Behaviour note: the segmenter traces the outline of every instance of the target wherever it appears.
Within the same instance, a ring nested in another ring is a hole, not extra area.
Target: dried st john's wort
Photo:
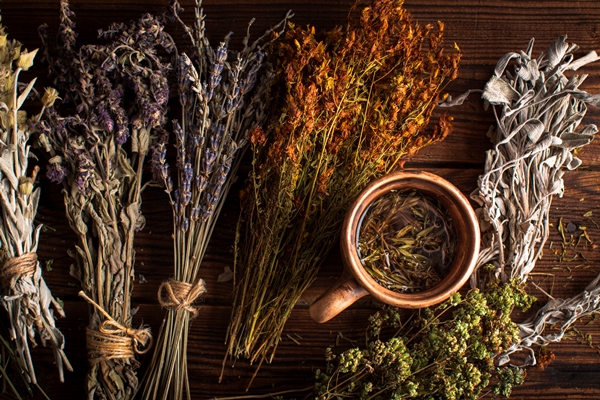
[[[29,165],[30,150],[29,139],[32,133],[31,126],[39,120],[44,110],[33,116],[29,116],[21,108],[33,89],[35,78],[27,85],[19,84],[19,75],[31,67],[37,50],[29,52],[21,49],[21,43],[7,39],[4,27],[0,25],[0,122],[0,207],[2,214],[0,221],[0,277],[1,293],[0,302],[8,313],[10,338],[15,341],[18,356],[21,360],[30,383],[36,384],[36,377],[30,351],[30,344],[36,346],[36,335],[44,346],[49,344],[53,350],[60,380],[64,381],[63,368],[72,369],[64,353],[64,337],[55,325],[54,310],[64,317],[63,307],[53,297],[42,276],[42,270],[36,254],[39,241],[41,226],[34,223],[40,196],[40,189],[34,186],[39,167]],[[47,89],[42,101],[44,108],[52,105],[56,97],[54,89]]]
[[[579,48],[575,45],[567,43],[564,35],[554,41],[548,49],[536,58],[532,57],[533,39],[525,52],[509,53],[500,59],[493,75],[486,85],[482,97],[493,105],[498,126],[488,132],[495,147],[487,153],[485,172],[479,179],[479,188],[471,196],[482,206],[479,210],[482,226],[482,248],[472,282],[474,286],[483,287],[481,267],[491,265],[500,279],[505,282],[512,280],[524,282],[533,269],[549,234],[549,212],[553,195],[563,196],[564,190],[563,174],[566,170],[574,170],[582,161],[573,155],[573,150],[584,146],[592,140],[597,130],[596,125],[578,127],[587,110],[586,105],[600,106],[600,97],[591,95],[579,88],[586,76],[573,73],[580,67],[600,58],[594,51],[577,60],[573,53]],[[536,343],[543,344],[560,339],[565,329],[579,316],[587,314],[598,306],[600,289],[596,280],[581,296],[567,301],[553,300],[540,310],[534,318],[521,324],[520,340],[500,359],[500,363],[508,363],[510,353],[526,348],[530,354],[526,364],[536,364],[531,346]],[[543,335],[544,327],[566,320],[558,335]],[[511,62],[514,66],[512,73],[507,69]]]
[[[190,398],[187,364],[187,342],[189,322],[198,312],[192,303],[205,292],[205,284],[199,273],[203,258],[225,198],[231,186],[251,132],[259,130],[266,117],[267,96],[273,76],[266,61],[264,48],[269,36],[282,26],[285,21],[268,31],[256,41],[250,42],[249,31],[243,41],[242,51],[229,50],[229,35],[214,50],[207,39],[201,2],[197,1],[195,10],[196,20],[192,29],[179,19],[180,7],[177,2],[172,2],[172,12],[188,34],[193,46],[193,55],[181,54],[177,59],[178,94],[182,110],[181,120],[174,122],[176,161],[175,180],[166,161],[167,143],[161,142],[154,146],[152,162],[155,179],[164,183],[173,209],[174,234],[174,277],[163,283],[159,290],[159,301],[168,311],[159,337],[149,372],[144,381],[143,399],[177,399]]]
[[[163,32],[163,22],[147,14],[138,21],[128,24],[116,24],[101,35],[101,44],[76,47],[74,25],[67,1],[61,2],[61,21],[57,40],[59,58],[54,59],[47,53],[55,84],[64,94],[65,101],[60,109],[51,108],[39,125],[41,143],[51,155],[47,176],[51,180],[64,183],[64,200],[67,218],[78,239],[73,256],[76,261],[71,273],[82,283],[80,295],[90,303],[90,318],[86,333],[90,369],[87,382],[88,397],[102,399],[132,399],[138,388],[136,353],[147,350],[151,337],[148,327],[133,328],[131,294],[134,277],[134,235],[145,226],[141,212],[142,174],[144,161],[154,138],[163,134],[168,96],[167,74],[171,64],[163,62],[157,53],[172,50],[172,39]]]
[[[249,185],[242,194],[242,216],[238,235],[234,302],[228,333],[228,358],[244,357],[259,364],[273,359],[285,324],[302,293],[314,282],[318,268],[338,237],[345,212],[357,195],[370,181],[399,167],[404,156],[415,154],[420,148],[443,139],[450,131],[449,119],[442,117],[439,124],[430,129],[426,128],[441,91],[456,76],[460,53],[443,53],[443,24],[421,26],[414,24],[399,0],[373,0],[365,7],[357,2],[346,27],[317,33],[315,28],[291,27],[275,45],[277,60],[276,69],[279,85],[273,95],[277,106],[266,132],[258,132],[250,137],[253,154],[253,166]]]

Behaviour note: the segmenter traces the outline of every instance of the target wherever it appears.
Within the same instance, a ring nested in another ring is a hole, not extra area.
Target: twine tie
[[[92,364],[112,359],[131,359],[135,357],[135,354],[144,354],[152,347],[152,337],[149,327],[138,329],[123,326],[113,318],[98,304],[89,297],[83,291],[79,291],[79,295],[96,308],[106,319],[100,326],[98,330],[87,328],[86,333],[89,359]]]
[[[17,279],[22,276],[26,276],[33,277],[38,263],[37,254],[33,252],[29,252],[22,255],[8,259],[2,266],[0,274],[0,283],[3,289],[5,288],[13,286]]]
[[[161,306],[172,309],[177,311],[182,309],[188,311],[194,318],[198,312],[197,308],[192,305],[197,298],[206,292],[205,283],[203,279],[200,279],[193,285],[189,283],[180,281],[173,279],[169,279],[161,284],[158,290],[158,300]]]

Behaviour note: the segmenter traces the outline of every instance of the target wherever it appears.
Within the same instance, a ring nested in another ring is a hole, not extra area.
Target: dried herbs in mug
[[[357,232],[358,239],[357,248],[359,258],[366,271],[382,286],[393,291],[403,293],[421,291],[432,287],[442,279],[453,260],[456,244],[456,236],[451,217],[447,210],[441,203],[430,196],[414,190],[394,190],[381,196],[371,203],[362,216]]]

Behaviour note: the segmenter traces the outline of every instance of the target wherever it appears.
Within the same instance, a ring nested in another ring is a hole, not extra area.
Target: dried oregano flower
[[[164,32],[162,20],[149,15],[127,25],[117,23],[101,34],[102,44],[77,46],[68,0],[61,1],[60,26],[57,41],[59,58],[52,57],[47,45],[46,52],[54,82],[65,100],[60,108],[52,107],[38,126],[41,144],[51,155],[47,175],[50,180],[63,183],[67,220],[79,239],[71,255],[77,260],[70,273],[80,281],[83,291],[79,294],[90,303],[90,320],[86,332],[90,368],[87,384],[88,398],[132,399],[138,388],[138,380],[134,371],[139,366],[134,355],[144,352],[151,340],[149,327],[134,328],[130,301],[134,275],[134,234],[143,228],[145,221],[141,213],[142,173],[145,158],[156,137],[163,135],[169,94],[167,79],[170,65],[157,54],[174,49],[172,39]],[[48,93],[48,98],[54,98],[57,94]]]
[[[444,117],[432,130],[425,130],[441,91],[456,75],[460,54],[444,55],[442,46],[443,24],[421,26],[414,24],[399,0],[375,0],[360,10],[357,2],[347,26],[318,35],[313,28],[291,27],[282,39],[273,45],[280,90],[274,94],[275,104],[282,105],[273,115],[267,132],[256,131],[250,138],[254,158],[249,187],[242,194],[243,215],[238,233],[234,303],[228,334],[228,356],[236,358],[241,356],[260,363],[273,359],[285,323],[301,294],[315,279],[318,266],[332,247],[341,228],[344,213],[359,192],[373,179],[400,167],[403,156],[415,154],[422,147],[443,139],[450,132],[449,119]]]
[[[458,293],[438,306],[421,310],[403,320],[394,307],[387,307],[371,316],[365,348],[352,348],[337,355],[329,351],[326,370],[316,372],[315,396],[319,399],[353,398],[368,399],[376,398],[385,399],[419,398],[426,399],[479,399],[483,390],[489,388],[492,393],[509,396],[513,385],[523,384],[524,372],[517,368],[500,368],[491,360],[492,356],[509,348],[518,338],[519,327],[509,318],[513,308],[528,309],[533,299],[515,280],[507,284],[492,282],[482,291],[473,288],[463,299]],[[385,332],[397,333],[386,336]]]
[[[36,377],[30,351],[30,342],[34,347],[39,339],[44,346],[50,345],[53,350],[60,380],[64,380],[63,368],[72,369],[64,353],[64,337],[55,325],[54,310],[64,318],[64,310],[52,295],[42,276],[42,270],[36,254],[42,226],[34,223],[41,191],[35,185],[39,167],[29,165],[30,153],[30,139],[35,124],[41,117],[46,107],[51,105],[48,96],[42,99],[43,107],[38,115],[29,116],[21,108],[32,93],[35,79],[25,85],[19,82],[20,73],[32,67],[37,50],[31,51],[23,50],[20,42],[8,39],[4,27],[0,24],[0,208],[1,212],[0,223],[0,302],[8,313],[10,339],[16,343],[16,352],[29,382],[36,385]],[[51,93],[54,89],[46,89],[46,93]]]
[[[142,399],[176,399],[190,398],[187,365],[187,342],[189,322],[198,312],[193,305],[194,301],[205,292],[205,284],[199,273],[206,249],[225,198],[231,186],[250,135],[260,129],[266,117],[269,90],[273,76],[266,61],[265,42],[285,21],[268,31],[259,39],[251,44],[249,31],[243,41],[242,51],[229,50],[229,35],[215,48],[211,47],[206,32],[201,1],[196,1],[194,28],[187,26],[179,17],[181,10],[178,1],[171,3],[172,17],[179,21],[189,36],[193,49],[190,55],[182,54],[176,58],[176,75],[179,99],[182,111],[181,119],[173,122],[176,152],[174,176],[167,162],[167,146],[164,138],[153,147],[152,164],[155,179],[164,184],[173,209],[174,234],[174,277],[163,283],[159,290],[159,303],[168,309],[149,370],[145,378]]]

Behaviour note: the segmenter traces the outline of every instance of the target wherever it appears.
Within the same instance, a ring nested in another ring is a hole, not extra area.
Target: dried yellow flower
[[[18,189],[20,193],[24,195],[28,195],[32,193],[33,189],[33,179],[30,177],[21,177],[19,181],[19,184]]]
[[[20,129],[26,129],[27,123],[27,112],[23,110],[18,110],[17,113],[17,127]]]
[[[27,71],[33,64],[33,60],[36,54],[39,49],[36,49],[30,52],[25,52],[21,53],[18,59],[17,63],[17,67],[25,71]]]
[[[58,94],[58,92],[55,88],[49,87],[47,87],[42,98],[42,102],[45,107],[52,107],[57,99],[61,99]]]

